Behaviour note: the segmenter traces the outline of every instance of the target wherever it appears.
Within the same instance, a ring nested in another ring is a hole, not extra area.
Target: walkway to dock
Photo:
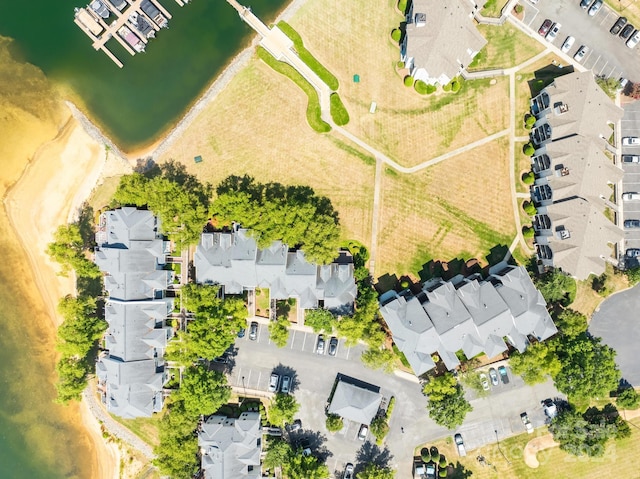
[[[261,38],[260,45],[268,51],[276,59],[287,63],[297,70],[314,88],[318,93],[323,117],[330,116],[330,95],[334,92],[325,82],[321,80],[297,54],[293,49],[293,43],[277,26],[273,26],[270,30],[248,7],[243,6],[236,0],[227,0],[227,2],[237,10],[241,18],[252,28],[256,31]]]

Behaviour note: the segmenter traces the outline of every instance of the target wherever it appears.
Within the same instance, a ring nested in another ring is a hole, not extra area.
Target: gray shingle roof
[[[392,333],[395,344],[406,356],[416,375],[422,375],[435,366],[430,356],[437,352],[447,368],[452,369],[460,364],[455,352],[462,350],[468,358],[483,352],[492,358],[508,348],[502,337],[507,337],[517,349],[523,351],[528,343],[526,335],[534,335],[541,341],[558,332],[546,309],[546,303],[523,267],[510,267],[483,281],[478,276],[465,279],[456,286],[449,282],[430,283],[420,295],[406,297],[402,295],[381,306],[380,312]]]
[[[287,246],[278,241],[264,249],[258,249],[255,240],[247,230],[239,229],[230,233],[219,232],[213,233],[203,233],[194,257],[194,263],[196,270],[196,281],[200,283],[213,283],[223,285],[227,294],[238,294],[257,287],[270,289],[270,298],[280,300],[294,297],[298,298],[300,307],[306,309],[318,308],[318,302],[322,300],[326,309],[345,314],[352,309],[357,292],[352,259],[347,253],[341,252],[337,260],[329,265],[318,265],[307,262],[302,251],[289,251]]]
[[[112,357],[117,357],[124,361],[132,361],[148,359],[152,359],[157,356],[162,357],[169,339],[172,335],[172,328],[165,326],[165,320],[173,308],[173,299],[166,298],[152,301],[123,301],[109,300],[105,306],[105,319],[109,325],[105,338],[106,347]]]
[[[377,413],[381,402],[382,397],[379,392],[376,392],[339,380],[334,393],[329,409],[329,413],[338,415],[348,420],[363,424],[369,425]]]
[[[216,415],[210,416],[202,425],[198,435],[198,442],[201,454],[201,465],[205,479],[258,479],[261,474],[260,463],[262,432],[259,412],[245,412],[237,419]]]
[[[486,45],[487,41],[478,31],[472,17],[474,6],[467,0],[413,0],[413,4],[407,18],[405,41],[403,48],[403,59],[411,68],[411,74],[417,79],[421,79],[429,83],[446,84],[471,62],[474,56]],[[425,14],[422,19],[416,20],[417,14]]]
[[[152,240],[158,238],[158,230],[159,222],[152,212],[147,210],[140,210],[133,207],[124,207],[114,210],[110,210],[103,213],[100,219],[100,225],[96,234],[96,243],[100,246],[104,244],[117,245],[124,247],[129,247],[132,241],[139,241]]]

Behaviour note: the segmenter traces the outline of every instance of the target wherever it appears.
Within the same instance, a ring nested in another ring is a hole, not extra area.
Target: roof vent
[[[569,168],[564,166],[561,164],[556,166],[555,171],[555,175],[559,177],[565,176],[569,176],[570,172]]]
[[[556,234],[559,239],[564,240],[565,240],[571,237],[570,231],[564,228],[566,227],[563,226],[559,226],[556,230]]]
[[[414,22],[417,28],[418,27],[422,27],[426,26],[426,14],[424,13],[416,13],[414,17]]]
[[[565,113],[568,112],[569,108],[567,104],[563,102],[559,102],[554,104],[554,111],[556,115],[560,115]]]

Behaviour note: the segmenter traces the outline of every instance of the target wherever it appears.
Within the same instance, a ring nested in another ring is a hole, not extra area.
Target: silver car
[[[565,40],[561,47],[561,51],[565,53],[566,53],[570,50],[573,45],[575,41],[575,38],[571,36],[568,36]]]
[[[585,45],[582,45],[576,53],[573,58],[578,62],[581,62],[589,51],[589,47]]]
[[[637,30],[633,36],[628,40],[627,39],[626,45],[627,47],[633,49],[639,42],[640,44],[640,30]]]
[[[622,140],[622,145],[627,146],[636,146],[640,145],[640,138],[636,137],[623,137]]]
[[[553,42],[556,38],[559,31],[561,27],[561,23],[554,23],[553,25],[547,34],[546,33],[545,39],[549,42]]]
[[[625,201],[633,201],[640,200],[640,193],[636,192],[627,192],[622,194],[622,200]]]

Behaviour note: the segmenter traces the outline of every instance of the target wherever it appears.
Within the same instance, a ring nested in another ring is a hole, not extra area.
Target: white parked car
[[[640,163],[640,155],[622,155],[622,162],[625,163]]]
[[[486,374],[484,373],[480,373],[479,377],[484,391],[488,391],[490,388],[489,382]]]
[[[633,36],[626,42],[626,46],[632,49],[639,43],[640,43],[640,30],[637,30]]]
[[[546,35],[545,39],[550,42],[553,42],[556,38],[559,31],[561,27],[561,23],[555,23],[550,30]]]
[[[269,389],[268,387],[269,392],[277,392],[278,388],[279,380],[279,375],[274,373],[270,375]]]
[[[640,144],[640,138],[636,137],[623,137],[622,140],[622,145],[629,146],[639,146]]]
[[[573,45],[575,41],[575,38],[571,36],[568,36],[562,45],[561,50],[562,52],[566,53],[570,50]]]
[[[454,435],[454,441],[456,445],[457,450],[460,456],[462,457],[466,456],[466,451],[463,440],[462,435],[458,433]]]
[[[522,412],[520,416],[523,423],[528,434],[529,433],[530,434],[534,432],[534,429],[532,424],[530,421],[526,412]]]
[[[578,51],[576,53],[573,58],[578,62],[581,62],[589,51],[589,47],[585,46],[587,45],[582,45]]]
[[[628,192],[622,194],[622,200],[625,201],[629,201],[640,200],[640,193],[636,192]]]

